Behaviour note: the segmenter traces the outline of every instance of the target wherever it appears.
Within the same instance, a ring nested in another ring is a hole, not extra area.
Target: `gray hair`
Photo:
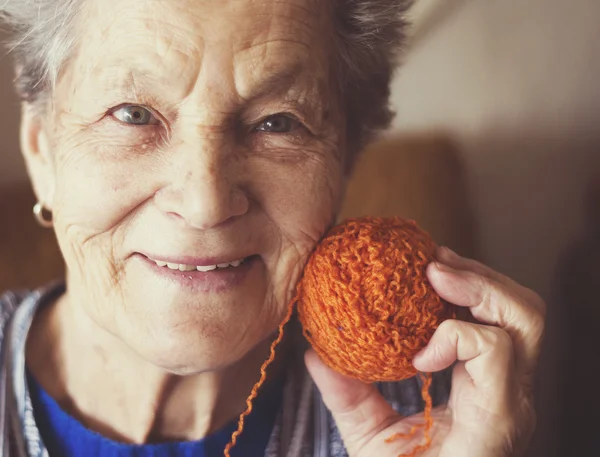
[[[359,150],[379,131],[389,126],[393,115],[389,105],[390,82],[404,41],[406,24],[405,15],[412,0],[331,0],[333,4],[335,27],[334,31],[338,57],[335,70],[347,119],[348,141],[350,149]],[[79,8],[79,0],[0,0],[0,20],[9,26],[14,38],[9,45],[14,57],[17,69],[16,82],[17,93],[23,101],[36,104],[51,92],[62,68],[74,49],[78,39],[72,34],[74,20]]]
[[[14,38],[7,44],[14,57],[17,69],[16,81],[16,89],[20,98],[24,101],[35,104],[54,87],[60,70],[68,58],[75,45],[76,39],[70,33],[77,10],[77,0],[0,0],[0,21],[4,22],[10,29]]]

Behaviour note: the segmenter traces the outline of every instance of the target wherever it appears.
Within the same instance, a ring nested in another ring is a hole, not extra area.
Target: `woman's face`
[[[342,192],[341,162],[344,148],[339,105],[330,81],[327,2],[308,0],[218,0],[198,0],[129,2],[88,0],[77,24],[78,47],[59,80],[52,107],[42,131],[47,133],[48,150],[27,158],[43,171],[33,173],[34,179],[45,182],[43,199],[53,211],[55,230],[68,267],[69,289],[92,322],[119,338],[146,360],[174,372],[191,373],[216,369],[233,363],[275,330],[283,316],[306,257],[334,218]]]

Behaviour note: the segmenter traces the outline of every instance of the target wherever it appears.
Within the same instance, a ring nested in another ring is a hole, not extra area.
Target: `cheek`
[[[104,141],[97,143],[88,142],[80,145],[74,145],[57,153],[56,170],[57,182],[53,207],[56,227],[65,231],[75,229],[84,236],[89,237],[114,230],[138,206],[153,195],[156,185],[154,180],[157,174],[153,172],[158,166],[148,157],[141,155],[132,160],[118,145]]]
[[[293,246],[299,253],[308,254],[329,226],[334,222],[342,198],[343,182],[340,163],[333,153],[310,154],[306,160],[292,164],[263,163],[253,169],[254,178],[257,188],[255,193],[266,215],[279,231],[283,242]]]
[[[119,146],[106,141],[99,143],[88,141],[81,144],[64,145],[55,153],[57,181],[53,206],[53,216],[56,235],[67,266],[69,276],[94,296],[91,302],[97,305],[104,302],[103,297],[120,292],[119,281],[124,269],[124,241],[130,224],[129,220],[135,209],[152,195],[151,171],[155,166],[146,159],[123,160],[127,155],[119,155]],[[105,309],[97,309],[94,315],[110,316],[112,311]],[[119,303],[119,297],[113,296],[110,302]]]

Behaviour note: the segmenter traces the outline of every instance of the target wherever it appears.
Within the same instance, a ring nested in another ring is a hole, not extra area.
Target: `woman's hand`
[[[459,306],[468,307],[478,324],[454,320],[446,321],[439,326],[428,345],[414,360],[414,367],[423,372],[441,371],[457,361],[453,371],[452,388],[448,404],[433,410],[432,446],[421,455],[429,457],[511,457],[521,455],[527,446],[535,425],[532,383],[544,330],[545,303],[538,295],[478,262],[460,257],[445,247],[437,252],[437,261],[430,264],[427,274],[432,285],[442,298]],[[414,424],[424,423],[422,414],[404,418],[397,414],[373,386],[340,375],[324,365],[312,350],[306,356],[307,366],[334,418],[351,457],[394,457],[409,452],[424,441],[421,432],[408,439],[399,439],[390,443],[384,441],[396,433],[407,433]]]

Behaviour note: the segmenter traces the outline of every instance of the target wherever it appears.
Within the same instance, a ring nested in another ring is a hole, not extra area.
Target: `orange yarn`
[[[412,365],[413,356],[425,346],[440,323],[451,315],[450,310],[429,284],[425,275],[426,266],[432,259],[436,247],[431,238],[414,223],[397,218],[365,218],[358,220],[351,220],[333,229],[319,244],[307,264],[301,284],[298,305],[299,316],[306,337],[323,361],[338,372],[366,382],[403,380],[418,373]]]
[[[365,382],[398,381],[418,374],[412,364],[412,359],[427,343],[441,322],[454,316],[454,308],[443,301],[430,285],[425,274],[427,265],[432,259],[436,246],[432,239],[413,222],[397,218],[365,218],[349,220],[331,230],[316,247],[304,270],[304,275],[298,285],[295,299],[291,302],[285,319],[280,326],[278,336],[271,346],[271,355],[261,368],[262,375],[247,401],[248,408],[240,417],[239,426],[225,450],[226,457],[243,429],[244,418],[252,410],[252,401],[266,378],[265,370],[274,357],[276,345],[282,340],[285,324],[290,320],[296,302],[299,316],[306,338],[325,363],[338,372]],[[425,423],[415,427],[407,434],[396,434],[386,441],[412,436],[418,428],[424,428],[424,442],[404,457],[411,457],[430,446],[431,412],[432,404],[429,390],[431,375],[422,373]]]
[[[266,361],[261,365],[261,376],[258,382],[254,385],[250,394],[246,401],[247,409],[239,416],[238,426],[237,430],[233,433],[230,441],[226,446],[224,452],[225,457],[230,457],[230,450],[237,444],[237,439],[243,430],[245,419],[251,412],[253,407],[252,403],[258,394],[259,389],[264,383],[266,379],[266,368],[272,363],[275,358],[275,350],[276,348],[283,338],[284,330],[285,325],[288,323],[293,313],[294,305],[294,300],[289,305],[287,314],[279,327],[277,338],[272,343],[270,349],[270,355]]]

